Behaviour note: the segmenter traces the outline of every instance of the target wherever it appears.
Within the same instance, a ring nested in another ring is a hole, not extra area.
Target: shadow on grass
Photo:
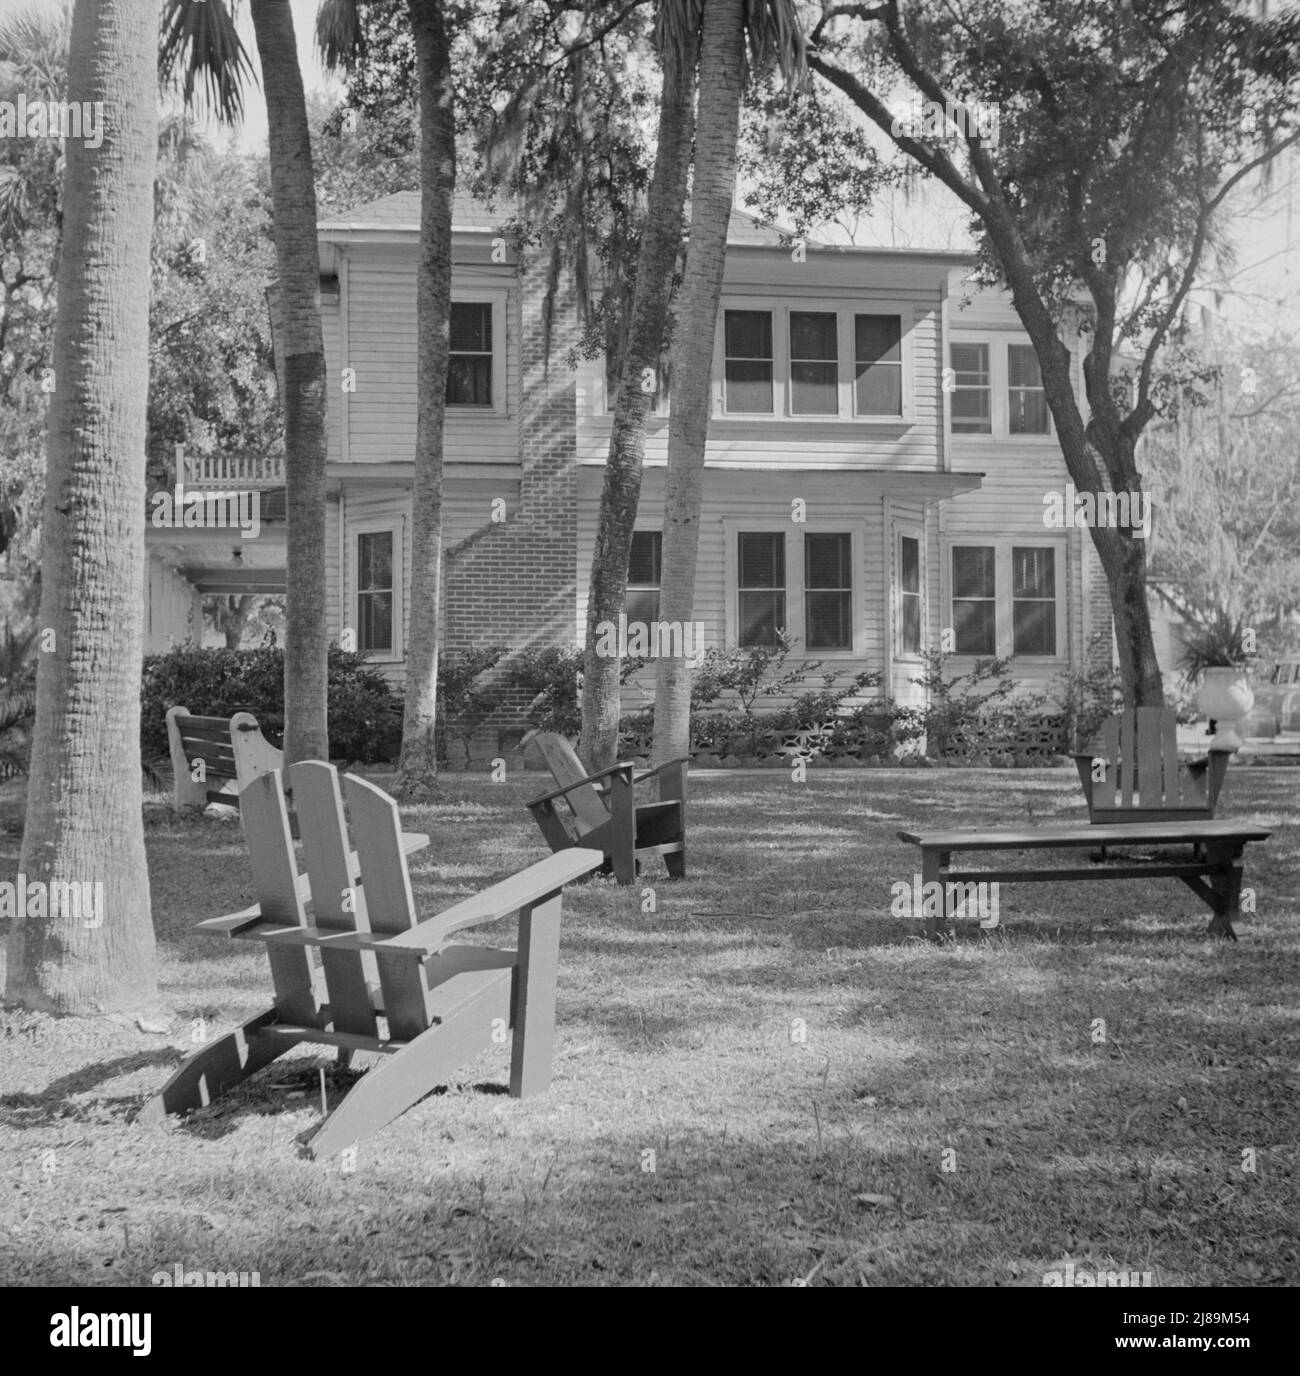
[[[123,1096],[81,1104],[73,1102],[75,1096],[85,1094],[101,1084],[153,1066],[171,1064],[177,1059],[172,1049],[160,1048],[155,1050],[137,1052],[83,1066],[51,1082],[39,1092],[15,1091],[0,1095],[0,1114],[4,1115],[7,1128],[26,1129],[44,1127],[58,1121],[100,1121],[106,1108],[124,1107],[134,1102],[135,1096]]]

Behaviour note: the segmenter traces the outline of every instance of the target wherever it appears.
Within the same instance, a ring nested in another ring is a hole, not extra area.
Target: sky
[[[1271,194],[1263,195],[1257,188],[1239,197],[1226,223],[1236,249],[1236,270],[1223,282],[1233,293],[1225,305],[1230,314],[1263,322],[1274,319],[1300,334],[1300,157],[1291,159],[1289,172],[1278,176]],[[853,225],[824,234],[824,238],[863,245],[878,244],[940,248],[966,248],[970,243],[964,210],[942,187],[935,186],[910,199],[898,192],[882,198],[871,214]],[[319,0],[290,0],[306,89],[342,90],[337,78],[324,71],[314,48],[314,22]],[[207,132],[217,144],[231,139],[240,150],[252,154],[264,152],[267,128],[263,97],[259,89],[247,92],[244,123],[232,133],[210,122]],[[0,17],[28,10],[57,11],[63,0],[0,0]],[[237,27],[256,69],[257,57],[249,3],[237,4]],[[1200,297],[1208,309],[1216,310],[1213,291]]]

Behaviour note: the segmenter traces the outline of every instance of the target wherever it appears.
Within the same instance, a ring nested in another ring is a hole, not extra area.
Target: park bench
[[[527,803],[553,853],[575,846],[600,849],[619,884],[633,884],[640,860],[655,854],[661,855],[671,878],[685,878],[686,846],[684,812],[688,758],[682,758],[639,773],[632,764],[624,761],[589,776],[571,744],[557,733],[538,732],[528,737],[536,743],[558,787]],[[650,779],[658,779],[660,801],[636,805],[633,786]]]
[[[1244,850],[1248,842],[1265,840],[1272,833],[1256,825],[1222,820],[1052,826],[1034,829],[954,830],[925,832],[899,831],[900,839],[921,847],[923,884],[938,883],[940,893],[948,895],[949,886],[985,883],[1119,880],[1176,876],[1211,907],[1214,915],[1209,926],[1210,934],[1234,940],[1233,920],[1239,916]],[[1190,844],[1196,848],[1190,861],[1171,861],[1161,856],[1125,857],[1124,863],[1104,866],[1089,865],[1039,869],[1021,868],[961,872],[950,865],[954,852],[1041,849],[1088,849],[1100,843],[1112,847]],[[947,904],[939,904],[937,913],[926,917],[926,936],[936,940],[944,934]]]
[[[283,766],[283,753],[266,741],[255,717],[249,712],[237,712],[231,718],[192,716],[184,706],[174,706],[165,713],[173,775],[174,808],[179,811],[191,808],[203,809],[209,804],[239,808],[241,791],[255,779]]]
[[[447,1079],[455,1069],[512,1032],[509,1090],[516,1098],[542,1092],[550,1083],[561,900],[563,885],[600,867],[600,852],[577,848],[548,858],[422,921],[417,920],[406,860],[428,837],[401,833],[397,803],[374,785],[350,775],[343,779],[357,851],[350,854],[337,770],[312,760],[289,768],[301,828],[306,875],[298,875],[280,770],[253,779],[241,795],[241,815],[259,902],[238,913],[198,923],[197,930],[265,943],[274,987],[274,1005],[192,1054],[141,1110],[145,1123],[207,1105],[298,1043],[336,1048],[344,1064],[355,1051],[382,1053],[386,1060],[363,1075],[308,1140],[311,1155],[327,1158],[381,1128]],[[513,916],[519,924],[516,950],[449,943],[452,933]]]
[[[1211,749],[1202,760],[1178,760],[1176,712],[1164,707],[1138,707],[1110,716],[1098,731],[1091,750],[1073,754],[1092,824],[1206,820],[1213,819],[1232,750]],[[1096,856],[1104,859],[1104,847]]]

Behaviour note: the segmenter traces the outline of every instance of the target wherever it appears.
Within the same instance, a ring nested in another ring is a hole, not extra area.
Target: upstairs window
[[[901,339],[901,319],[893,315],[859,315],[854,316],[855,336],[855,405],[858,416],[901,416],[903,408]]]
[[[448,405],[492,407],[493,356],[492,307],[490,303],[452,302],[450,319],[450,348],[446,400]]]
[[[1007,349],[1009,431],[1013,434],[1048,434],[1050,428],[1046,401],[1037,354],[1032,346],[1012,344]]]
[[[770,311],[727,310],[724,317],[724,366],[725,410],[734,413],[771,413],[773,409],[773,373],[772,316]]]
[[[837,318],[834,312],[792,312],[789,318],[790,349],[791,413],[798,415],[837,415],[839,411]]]
[[[951,366],[953,371],[953,386],[951,403],[951,425],[954,433],[992,434],[989,344],[953,343],[950,347]]]
[[[639,622],[648,626],[658,618],[662,570],[662,531],[641,531],[633,532],[624,609],[628,623]]]

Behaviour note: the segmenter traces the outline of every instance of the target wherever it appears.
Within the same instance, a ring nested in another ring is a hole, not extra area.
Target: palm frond
[[[357,0],[321,0],[315,23],[315,39],[317,51],[326,67],[331,70],[341,70],[350,73],[366,53],[366,42]]]
[[[791,90],[806,81],[806,37],[794,0],[745,0],[744,27],[747,42],[749,74],[758,74],[774,60]]]
[[[184,103],[192,106],[196,87],[201,87],[207,101],[225,123],[233,123],[243,116],[243,81],[256,79],[253,63],[238,34],[224,0],[165,0],[160,47],[159,70],[162,81],[171,82],[179,75]]]
[[[15,729],[27,726],[35,717],[35,694],[28,691],[6,693],[0,697],[0,735]]]

